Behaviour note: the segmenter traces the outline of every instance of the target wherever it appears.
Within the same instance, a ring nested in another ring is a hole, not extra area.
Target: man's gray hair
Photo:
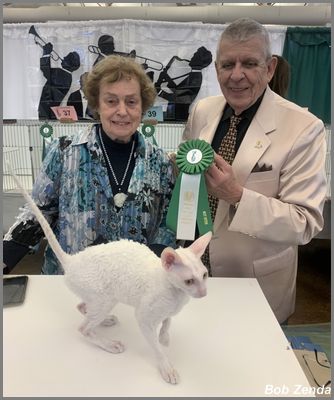
[[[217,49],[217,58],[218,60],[220,45],[221,41],[225,39],[235,41],[240,41],[240,42],[249,40],[252,36],[261,36],[264,40],[264,53],[266,60],[272,57],[270,42],[269,34],[266,28],[261,24],[254,20],[250,18],[240,18],[228,25],[221,35],[220,38]]]

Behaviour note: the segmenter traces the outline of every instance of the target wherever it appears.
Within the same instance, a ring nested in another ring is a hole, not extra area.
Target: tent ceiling
[[[182,3],[76,3],[9,3],[3,3],[3,23],[28,22],[40,22],[65,20],[97,20],[120,19],[136,19],[184,22],[226,23],[243,16],[249,16],[264,24],[295,25],[314,25],[321,26],[331,24],[331,3],[244,3],[192,3],[188,2]]]

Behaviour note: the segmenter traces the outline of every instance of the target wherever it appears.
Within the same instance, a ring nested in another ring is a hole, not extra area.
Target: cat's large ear
[[[202,256],[212,237],[212,232],[210,231],[200,237],[195,241],[188,247],[193,253],[199,257],[201,257]]]
[[[182,263],[181,259],[174,249],[170,247],[168,247],[164,249],[161,254],[161,259],[162,265],[164,268],[164,269],[168,271],[172,266],[173,265],[177,263]]]

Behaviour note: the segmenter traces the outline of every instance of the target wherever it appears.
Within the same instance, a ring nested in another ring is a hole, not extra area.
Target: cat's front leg
[[[171,318],[166,318],[162,323],[162,324],[159,335],[159,341],[162,345],[167,346],[169,345],[169,340],[170,342],[169,336],[169,332],[168,332],[171,322]]]
[[[179,375],[177,371],[166,357],[165,359],[160,361],[158,366],[161,374],[164,380],[169,383],[173,384],[177,384],[180,380]]]
[[[160,321],[156,323],[151,320],[148,314],[140,315],[137,314],[138,323],[144,336],[153,349],[158,363],[158,367],[161,374],[164,380],[169,383],[173,384],[177,384],[179,381],[179,376],[176,370],[170,362],[168,358],[164,353],[159,343],[157,333],[157,329]]]

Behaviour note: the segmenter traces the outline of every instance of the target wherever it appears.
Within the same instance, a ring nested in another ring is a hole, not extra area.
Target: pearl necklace
[[[127,196],[124,192],[123,194],[121,187],[123,186],[125,179],[127,175],[131,160],[133,155],[134,149],[135,140],[133,140],[130,155],[123,175],[122,179],[120,183],[119,182],[112,167],[111,163],[106,150],[102,137],[101,133],[101,129],[99,129],[99,136],[103,151],[106,160],[110,169],[113,178],[118,188],[119,193],[117,193],[114,197],[114,202],[117,207],[121,208],[126,200]]]

